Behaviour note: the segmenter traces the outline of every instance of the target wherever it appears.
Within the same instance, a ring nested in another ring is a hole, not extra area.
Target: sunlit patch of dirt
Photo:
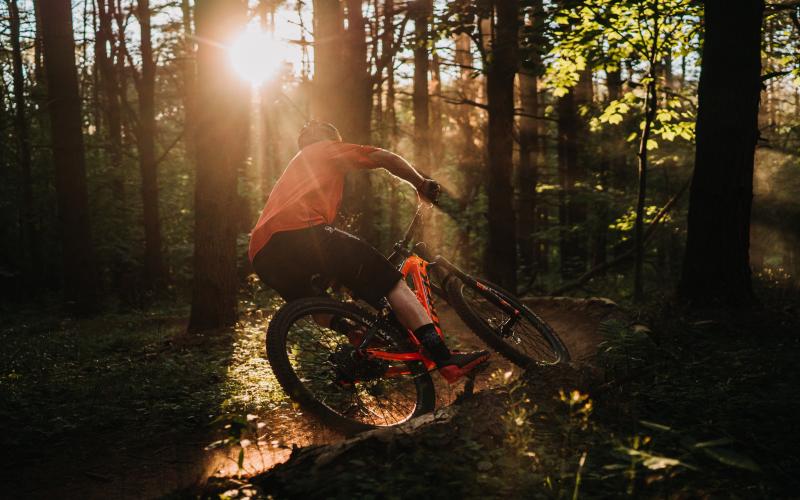
[[[259,418],[266,424],[261,445],[254,443],[245,448],[244,465],[240,470],[237,461],[240,448],[236,447],[226,452],[215,451],[208,463],[207,472],[211,475],[250,475],[267,469],[286,460],[290,455],[292,447],[300,447],[316,444],[327,444],[338,440],[342,437],[324,428],[286,402],[284,397],[283,402],[269,411],[260,413]],[[543,298],[527,299],[527,303],[559,333],[570,352],[574,363],[581,364],[590,358],[596,351],[601,339],[599,324],[618,312],[615,304],[603,299]],[[439,303],[438,307],[441,323],[451,348],[463,350],[486,349],[485,344],[463,323],[449,306]],[[477,377],[475,384],[476,392],[502,383],[510,377],[516,377],[521,370],[499,355],[494,353],[487,369]],[[241,382],[252,379],[253,387],[259,387],[271,393],[277,386],[265,360],[248,362],[246,373]],[[464,390],[465,380],[450,386],[440,377],[434,376],[437,394],[437,408],[452,404]],[[257,327],[251,337],[246,334],[244,338],[255,338],[261,342]],[[242,366],[230,369],[242,378]],[[244,391],[252,397],[260,397],[255,393]],[[268,399],[273,402],[277,399],[273,395]]]

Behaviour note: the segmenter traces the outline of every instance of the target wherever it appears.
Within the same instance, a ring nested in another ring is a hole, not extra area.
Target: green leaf
[[[609,116],[607,120],[609,124],[615,125],[621,123],[623,120],[623,116],[620,114],[613,114]]]
[[[241,449],[238,455],[237,465],[239,469],[242,469],[243,468],[244,458],[244,449]]]
[[[663,469],[678,466],[683,464],[679,460],[661,456],[652,455],[647,458],[643,461],[643,465],[649,469],[654,470]]]
[[[668,432],[672,432],[674,431],[671,427],[653,422],[642,420],[638,422],[643,426],[655,430]]]
[[[722,438],[714,440],[708,441],[695,443],[693,447],[698,448],[714,447],[733,443],[733,440],[729,438]]]
[[[761,470],[758,464],[748,457],[739,453],[728,449],[712,447],[701,447],[700,449],[711,457],[723,464],[755,472],[760,472]]]

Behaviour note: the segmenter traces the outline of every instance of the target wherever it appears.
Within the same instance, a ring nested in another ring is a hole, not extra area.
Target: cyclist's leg
[[[362,240],[343,231],[328,226],[324,228],[325,236],[322,243],[326,259],[325,266],[328,272],[357,295],[377,308],[382,297],[387,297],[392,308],[400,323],[414,333],[430,356],[438,365],[447,379],[452,382],[456,380],[484,361],[488,360],[488,352],[484,351],[460,354],[452,354],[436,330],[428,314],[402,279],[402,274],[378,251]]]
[[[275,233],[263,249],[258,252],[253,261],[253,268],[263,283],[277,292],[287,302],[307,297],[319,296],[321,292],[312,285],[312,277],[322,272],[320,258],[314,251],[309,249],[309,239],[312,228]]]
[[[401,324],[409,330],[414,331],[423,326],[432,323],[431,319],[426,310],[423,308],[415,294],[407,285],[404,280],[399,280],[391,290],[387,293],[386,297],[393,311]]]

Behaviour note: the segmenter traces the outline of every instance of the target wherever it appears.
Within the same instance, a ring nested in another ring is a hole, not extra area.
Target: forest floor
[[[484,390],[449,414],[458,433],[436,425],[423,426],[400,452],[387,455],[384,446],[355,445],[359,455],[327,467],[278,466],[268,479],[258,473],[288,459],[293,447],[334,443],[341,447],[342,438],[317,426],[286,399],[264,360],[265,308],[246,301],[242,322],[230,332],[206,337],[183,337],[187,309],[180,307],[108,314],[85,320],[59,319],[58,310],[38,307],[6,314],[0,335],[0,433],[4,452],[0,464],[0,492],[32,498],[153,498],[177,490],[190,497],[211,476],[252,478],[233,485],[220,479],[211,483],[234,497],[265,486],[288,497],[309,497],[309,492],[286,490],[280,478],[300,472],[307,486],[335,485],[336,496],[391,496],[391,492],[418,492],[433,496],[571,496],[576,489],[588,497],[642,493],[645,497],[692,492],[710,496],[771,497],[788,496],[797,491],[800,441],[796,426],[800,319],[796,300],[784,296],[745,320],[712,313],[696,318],[662,307],[621,315],[609,304],[537,299],[531,305],[557,327],[578,363],[569,369],[505,376],[512,368],[496,358],[493,375],[484,377]],[[237,464],[239,447],[205,449],[222,431],[210,422],[224,415],[263,422],[261,441],[246,448],[241,470]],[[442,312],[443,325],[463,348],[478,344],[448,310]],[[440,408],[448,408],[461,389],[440,384]],[[434,483],[417,480],[422,466],[424,476],[438,478]],[[381,464],[377,470],[357,464]]]

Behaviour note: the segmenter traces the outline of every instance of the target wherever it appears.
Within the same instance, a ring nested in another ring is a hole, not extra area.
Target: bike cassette
[[[384,375],[389,367],[389,363],[383,360],[368,357],[357,351],[355,347],[351,345],[342,345],[333,353],[329,355],[328,360],[333,367],[335,372],[337,382],[341,385],[350,385],[360,381],[366,381],[378,379]]]

